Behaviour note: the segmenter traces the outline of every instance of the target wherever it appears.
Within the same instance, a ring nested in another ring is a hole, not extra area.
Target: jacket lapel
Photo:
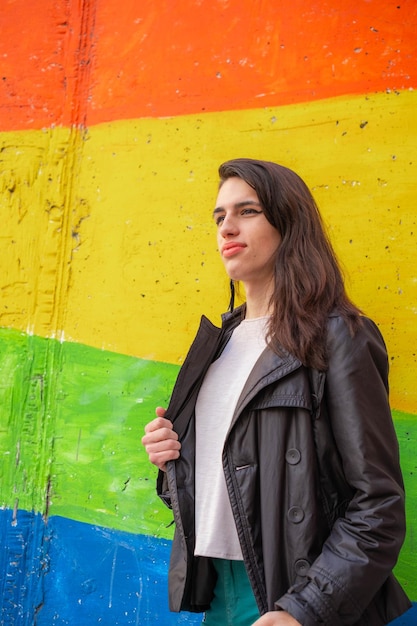
[[[245,384],[237,403],[233,418],[231,424],[231,429],[245,407],[257,396],[261,390],[270,385],[287,376],[291,373],[302,367],[301,362],[295,357],[284,351],[282,355],[278,355],[269,348],[267,346],[255,364]],[[298,406],[302,406],[306,405],[306,408],[311,405],[311,400],[309,397],[299,396],[296,402]],[[280,398],[280,404],[283,406],[287,404],[293,406],[295,405],[294,398],[289,396]]]

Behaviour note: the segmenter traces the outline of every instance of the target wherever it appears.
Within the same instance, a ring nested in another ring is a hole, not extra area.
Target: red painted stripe
[[[413,0],[316,0],[271,1],[237,0],[144,0],[138,1],[92,0],[69,4],[63,0],[8,0],[0,14],[0,55],[2,75],[0,97],[0,129],[39,127],[52,124],[94,124],[115,119],[173,115],[282,105],[343,95],[417,87],[416,42],[417,3]]]

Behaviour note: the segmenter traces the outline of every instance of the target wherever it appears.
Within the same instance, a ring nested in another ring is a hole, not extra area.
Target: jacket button
[[[302,522],[305,516],[304,512],[302,508],[297,506],[292,506],[288,511],[288,520],[296,524]]]
[[[301,454],[299,450],[295,448],[291,448],[293,449],[289,449],[286,453],[285,458],[288,464],[293,465],[297,464],[300,462],[301,458]]]
[[[295,562],[295,571],[297,575],[302,576],[306,576],[308,571],[310,567],[310,565],[308,561],[304,559],[300,559]]]

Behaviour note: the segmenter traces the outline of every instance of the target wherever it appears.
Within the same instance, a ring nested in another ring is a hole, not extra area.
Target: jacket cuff
[[[274,604],[277,610],[284,610],[287,612],[304,626],[315,626],[319,625],[332,626],[343,626],[342,621],[333,607],[330,598],[323,594],[309,582],[294,586]]]

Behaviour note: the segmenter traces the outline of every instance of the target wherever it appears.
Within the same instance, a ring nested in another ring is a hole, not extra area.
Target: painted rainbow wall
[[[416,56],[417,6],[413,0],[327,0],[323,2],[270,0],[124,0],[4,0],[0,13],[0,536],[0,622],[8,626],[199,624],[197,616],[168,614],[166,596],[166,570],[172,532],[170,513],[158,502],[154,492],[155,473],[146,461],[140,442],[144,425],[153,415],[155,405],[165,404],[202,312],[216,320],[227,304],[227,286],[218,260],[210,215],[215,195],[218,163],[236,155],[274,160],[297,170],[312,188],[346,269],[351,296],[382,328],[391,357],[391,404],[400,443],[407,494],[408,534],[396,572],[412,600],[417,603],[417,466],[416,461],[417,419],[416,360],[417,331],[416,196],[417,85]],[[396,623],[408,626],[417,622],[417,605]]]

